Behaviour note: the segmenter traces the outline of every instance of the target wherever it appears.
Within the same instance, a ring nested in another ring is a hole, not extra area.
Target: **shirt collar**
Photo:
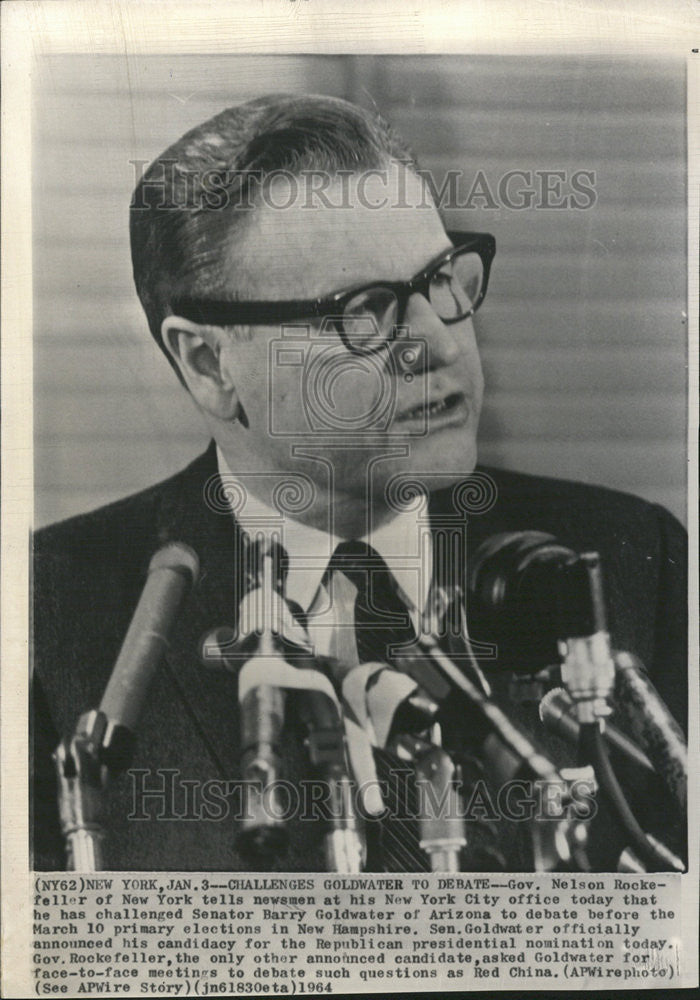
[[[334,535],[307,525],[267,505],[243,487],[237,494],[245,496],[245,504],[235,515],[240,527],[253,539],[261,533],[267,537],[274,531],[278,531],[289,558],[289,566],[286,585],[287,596],[306,610],[311,606],[334,550],[343,539]],[[419,523],[415,509],[398,512],[394,518],[364,536],[361,540],[371,544],[382,557],[402,589],[419,610],[423,611],[427,603],[432,577],[432,541],[423,515]],[[217,447],[218,471],[231,486],[240,482],[231,471],[221,450]]]

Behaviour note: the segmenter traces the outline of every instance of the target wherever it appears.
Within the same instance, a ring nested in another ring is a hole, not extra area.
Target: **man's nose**
[[[408,337],[426,341],[423,349],[424,367],[429,370],[446,366],[455,362],[469,347],[469,341],[474,336],[471,321],[447,325],[442,321],[426,298],[422,294],[415,293],[409,297],[403,322],[408,328]]]

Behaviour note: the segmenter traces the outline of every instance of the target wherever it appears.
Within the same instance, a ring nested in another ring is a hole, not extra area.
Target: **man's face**
[[[379,494],[396,473],[412,474],[433,489],[455,481],[473,470],[476,459],[476,435],[483,394],[483,376],[471,319],[445,326],[422,294],[409,297],[403,322],[408,331],[369,358],[348,353],[334,329],[324,331],[322,320],[297,321],[284,326],[251,326],[249,338],[230,338],[222,354],[249,422],[246,436],[248,457],[258,469],[304,472],[325,485],[331,468],[337,490],[362,500]],[[419,177],[398,165],[379,175],[345,178],[327,190],[329,205],[306,208],[301,197],[287,210],[261,205],[231,259],[231,285],[247,290],[241,298],[268,300],[316,299],[366,282],[407,281],[452,245]],[[318,462],[294,453],[298,450],[318,456]],[[284,203],[285,191],[278,191],[275,202]]]

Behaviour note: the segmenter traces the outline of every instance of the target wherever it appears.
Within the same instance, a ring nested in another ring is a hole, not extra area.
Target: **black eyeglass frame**
[[[450,230],[446,233],[454,246],[431,260],[422,271],[407,282],[376,281],[356,285],[327,296],[305,300],[263,300],[231,301],[200,299],[184,297],[173,301],[172,308],[174,314],[196,323],[217,326],[225,326],[241,324],[266,325],[294,320],[330,316],[342,317],[343,311],[348,302],[360,293],[375,288],[389,289],[396,296],[398,308],[397,320],[390,334],[370,350],[353,345],[340,326],[337,331],[348,351],[359,354],[372,353],[394,340],[402,323],[409,297],[413,294],[422,294],[429,300],[430,283],[438,269],[462,252],[472,250],[482,259],[483,279],[478,299],[465,314],[442,320],[447,326],[462,321],[474,315],[485,298],[492,262],[496,252],[495,238],[492,234]]]

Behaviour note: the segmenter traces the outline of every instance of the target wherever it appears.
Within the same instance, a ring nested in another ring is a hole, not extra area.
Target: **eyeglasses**
[[[447,235],[454,245],[434,259],[416,276],[405,282],[378,281],[339,291],[327,297],[306,300],[250,301],[230,301],[184,298],[174,301],[172,307],[175,314],[196,323],[220,326],[243,324],[268,324],[320,317],[330,318],[348,352],[362,355],[373,354],[395,339],[403,321],[409,297],[413,294],[423,295],[441,320],[449,325],[471,317],[481,305],[486,294],[491,264],[495,254],[495,238],[490,234],[448,231]]]

